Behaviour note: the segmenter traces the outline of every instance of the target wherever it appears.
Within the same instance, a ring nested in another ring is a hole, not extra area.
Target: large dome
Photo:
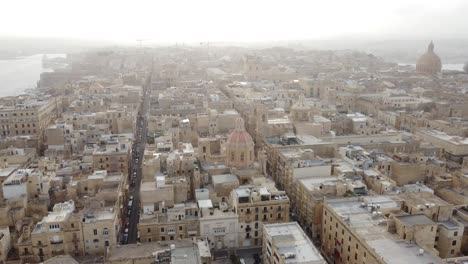
[[[247,168],[252,166],[254,161],[254,142],[252,138],[249,133],[245,130],[244,126],[244,122],[242,118],[238,118],[236,121],[236,128],[229,136],[226,143],[226,161],[227,165],[238,168]]]
[[[442,67],[441,59],[440,58],[434,51],[434,45],[432,40],[430,44],[429,44],[427,52],[422,55],[418,60],[416,66],[416,70],[418,73],[432,75],[436,74],[441,71]]]
[[[241,146],[254,145],[253,140],[249,133],[245,130],[244,126],[244,122],[242,118],[238,118],[236,121],[236,126],[234,131],[228,136],[227,143],[232,146]]]

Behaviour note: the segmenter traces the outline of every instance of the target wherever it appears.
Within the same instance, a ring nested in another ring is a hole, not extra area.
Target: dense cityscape
[[[468,71],[443,70],[436,43],[428,41],[426,52],[412,66],[393,63],[371,54],[352,50],[303,50],[278,47],[258,49],[214,45],[117,48],[96,49],[54,58],[42,57],[42,63],[55,71],[42,73],[36,88],[19,95],[0,98],[1,146],[0,263],[243,263],[449,263],[468,263]]]
[[[0,264],[468,264],[468,0],[329,0],[325,1],[293,0],[284,1],[254,0],[219,1],[159,0],[19,0],[2,2],[0,37]]]

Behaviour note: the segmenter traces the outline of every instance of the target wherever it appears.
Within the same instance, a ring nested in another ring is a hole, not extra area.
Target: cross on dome
[[[239,117],[240,118],[237,118],[235,122],[236,122],[235,126],[235,130],[238,131],[245,131],[244,125],[244,121],[243,119]]]

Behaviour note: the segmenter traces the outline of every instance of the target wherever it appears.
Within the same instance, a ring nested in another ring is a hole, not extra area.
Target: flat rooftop
[[[310,177],[312,178],[299,179],[298,181],[309,191],[311,191],[319,189],[319,186],[323,184],[325,184],[336,185],[336,181],[339,179],[336,177]]]
[[[368,204],[378,204],[381,208],[377,210],[391,209],[400,209],[400,202],[389,197],[385,196],[371,196],[360,200],[354,198],[329,200],[326,204],[347,221],[343,221],[349,228],[353,230],[355,235],[359,236],[371,248],[388,264],[415,263],[427,264],[428,263],[442,263],[438,258],[426,252],[421,255],[418,254],[421,248],[416,244],[407,244],[406,241],[399,239],[396,235],[392,234],[387,231],[387,226],[379,223],[386,218],[382,215],[378,216],[373,215],[363,203]],[[420,219],[417,215],[416,218],[407,218],[408,221],[413,222]]]
[[[406,226],[423,225],[428,225],[435,224],[435,222],[433,221],[425,215],[423,214],[419,214],[415,215],[410,215],[396,216],[396,218],[397,218],[403,222]]]
[[[218,175],[213,175],[212,177],[212,181],[213,185],[221,184],[226,183],[234,183],[239,182],[239,180],[236,175],[230,174],[222,174]]]
[[[9,165],[9,166],[4,168],[0,168],[0,177],[7,177],[11,175],[20,165],[20,164],[16,165]]]
[[[192,252],[190,249],[194,247],[192,240],[175,240],[173,241],[167,241],[169,243],[162,243],[166,241],[164,241],[151,243],[131,244],[110,247],[108,252],[107,261],[122,261],[134,259],[154,259],[153,254],[154,252],[162,250],[170,249],[170,245],[175,245],[176,249],[182,250],[189,248],[189,251]],[[181,251],[178,251],[176,256],[180,256]],[[194,259],[192,258],[192,264]],[[182,262],[176,262],[179,263],[184,263]]]
[[[420,133],[437,138],[441,140],[449,142],[455,145],[468,145],[468,138],[464,137],[449,135],[447,133],[436,130],[421,130]]]
[[[281,255],[291,253],[295,254],[295,258],[285,259],[285,263],[308,263],[313,262],[315,263],[324,259],[320,253],[300,227],[297,222],[290,222],[288,223],[281,223],[264,225],[264,227],[268,237],[271,237],[271,241]]]
[[[105,211],[99,211],[87,212],[83,213],[83,222],[89,223],[92,222],[106,220],[110,220],[115,218],[115,212],[107,211],[103,210]]]
[[[407,192],[409,193],[404,193],[399,195],[399,197],[403,199],[407,204],[415,206],[419,205],[432,204],[435,206],[450,206],[451,204],[440,198],[428,192]]]

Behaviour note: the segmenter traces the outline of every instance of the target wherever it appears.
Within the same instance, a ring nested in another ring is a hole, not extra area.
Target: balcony
[[[63,240],[52,240],[51,239],[50,244],[56,245],[54,244],[63,244]]]

